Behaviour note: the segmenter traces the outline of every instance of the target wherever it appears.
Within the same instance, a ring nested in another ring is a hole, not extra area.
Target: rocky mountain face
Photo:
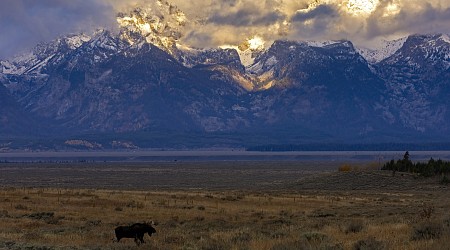
[[[10,94],[8,90],[2,85],[0,85],[0,137],[11,137],[15,135],[30,136],[37,132],[42,132],[42,125],[37,122],[36,121],[31,114],[23,110],[23,109]]]
[[[445,133],[449,131],[448,123],[450,116],[449,110],[450,84],[450,39],[445,35],[417,35],[409,37],[405,42],[404,45],[391,56],[380,62],[376,66],[379,76],[385,81],[386,88],[389,94],[390,104],[393,108],[392,120],[396,119],[406,127],[411,128],[417,131],[426,132],[435,131],[441,133]]]
[[[31,122],[41,128],[47,127],[50,131],[35,130],[34,135],[46,134],[59,138],[83,139],[88,133],[94,141],[101,137],[106,138],[97,148],[120,144],[120,139],[129,140],[124,144],[145,147],[189,145],[193,147],[214,146],[243,146],[276,143],[295,144],[321,142],[362,142],[369,143],[423,140],[440,141],[448,139],[450,115],[448,110],[450,97],[450,39],[445,35],[414,35],[390,45],[389,51],[372,51],[371,56],[354,47],[350,41],[338,41],[323,43],[276,41],[268,48],[258,54],[250,66],[244,67],[237,51],[233,49],[195,49],[176,46],[176,42],[167,46],[157,37],[140,34],[129,28],[126,33],[113,34],[107,31],[100,31],[93,35],[70,35],[47,44],[38,45],[31,53],[0,62],[0,135],[23,134]],[[143,136],[153,143],[147,144],[142,141]],[[136,21],[122,16],[124,22]],[[175,14],[182,19],[182,15],[174,10]],[[206,142],[200,138],[208,138]]]
[[[322,47],[312,47],[305,43],[279,41],[274,43],[268,51],[260,56],[250,70],[258,80],[257,85],[260,90],[258,95],[252,99],[253,109],[267,113],[258,115],[263,117],[267,123],[274,123],[281,127],[288,124],[300,127],[319,128],[327,133],[337,132],[339,136],[356,138],[377,131],[386,124],[383,118],[383,114],[377,110],[377,106],[385,105],[384,100],[385,89],[384,83],[377,75],[372,72],[364,58],[359,55],[351,43],[347,41],[341,41]]]

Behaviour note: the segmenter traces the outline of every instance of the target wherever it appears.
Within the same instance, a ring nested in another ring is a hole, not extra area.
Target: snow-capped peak
[[[64,38],[70,49],[75,49],[79,47],[85,43],[91,40],[91,37],[87,35],[83,34],[78,34],[76,35],[68,36]]]
[[[373,63],[377,63],[389,57],[399,50],[404,44],[406,41],[408,37],[404,37],[396,40],[388,41],[384,40],[377,46],[373,49],[363,48],[361,47],[357,48],[358,53],[365,58],[368,62]]]
[[[44,44],[40,44],[32,50],[15,56],[11,58],[8,62],[2,62],[3,73],[20,75],[22,74],[29,73],[40,74],[41,68],[46,65],[48,61],[52,59],[56,54],[61,53],[65,50],[74,50],[80,47],[85,43],[91,40],[91,37],[85,34],[71,34],[69,35],[63,36],[56,39],[49,43]]]
[[[305,41],[305,42],[308,46],[315,47],[324,47],[329,45],[338,44],[336,43],[341,43],[341,41],[335,41],[330,40],[326,41]]]
[[[449,35],[445,34],[441,35],[440,39],[441,39],[445,42],[449,44],[450,44],[450,39]]]

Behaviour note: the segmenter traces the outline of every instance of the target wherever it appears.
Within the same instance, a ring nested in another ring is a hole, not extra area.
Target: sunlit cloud
[[[181,40],[190,45],[202,47],[207,46],[212,47],[227,44],[233,44],[237,45],[249,38],[258,35],[268,41],[280,39],[303,40],[326,40],[347,39],[363,45],[378,39],[392,39],[415,33],[450,33],[449,17],[450,2],[438,0],[274,0],[256,1],[252,0],[206,1],[196,1],[194,5],[191,1],[173,0],[175,4],[185,11],[188,19],[195,20],[198,5],[204,11],[198,22],[194,22]]]
[[[450,33],[450,1],[444,0],[260,0],[167,0],[132,0],[128,1],[118,0],[44,0],[40,1],[26,0],[4,0],[0,12],[0,34],[9,34],[0,36],[0,57],[10,55],[18,50],[42,41],[48,41],[66,33],[91,31],[98,27],[111,28],[117,32],[126,23],[139,24],[144,36],[159,35],[154,31],[160,29],[153,23],[143,22],[131,16],[123,15],[118,18],[117,13],[129,13],[137,7],[145,8],[149,15],[154,15],[161,19],[166,14],[160,12],[159,5],[169,5],[180,11],[179,19],[185,24],[178,28],[176,19],[162,22],[172,27],[176,27],[176,41],[192,47],[216,47],[227,44],[237,46],[255,36],[260,37],[269,45],[271,41],[279,39],[302,40],[326,40],[347,39],[363,45],[368,44],[378,39],[392,39],[415,33]]]

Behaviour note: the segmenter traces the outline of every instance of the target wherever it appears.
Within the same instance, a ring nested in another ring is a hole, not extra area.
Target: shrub
[[[426,222],[428,223],[424,223],[420,224],[414,228],[414,230],[412,238],[414,240],[422,240],[439,239],[442,234],[443,228],[442,230],[442,225],[438,224],[440,223]]]
[[[48,224],[55,225],[59,224],[61,219],[65,219],[64,218],[63,216],[59,217],[53,217],[43,220]]]
[[[345,248],[340,244],[333,244],[325,243],[317,245],[312,245],[306,242],[302,241],[295,241],[293,242],[279,243],[274,245],[271,249],[272,250],[297,250],[301,249],[308,250],[315,249],[338,250],[342,250]]]
[[[446,218],[448,219],[445,219],[443,225],[444,223],[444,227],[449,228],[450,228],[450,218]]]
[[[42,235],[38,234],[40,233],[34,232],[28,232],[30,233],[26,233],[22,235],[22,239],[26,241],[37,240],[42,238]]]
[[[450,178],[446,177],[448,176],[443,176],[440,182],[442,185],[446,185],[450,184]]]
[[[321,243],[328,240],[328,236],[322,233],[318,232],[308,232],[303,234],[303,238],[307,240],[310,243]]]
[[[60,220],[64,219],[66,217],[62,216],[56,217],[54,216],[54,212],[36,212],[38,213],[33,213],[28,215],[24,215],[27,217],[36,220],[41,220],[49,224],[55,225],[60,223]]]
[[[346,234],[351,233],[357,233],[362,231],[364,227],[364,222],[361,220],[354,220],[348,224],[346,229],[345,232]]]
[[[102,222],[101,220],[90,220],[86,222],[85,225],[89,227],[99,226]]]
[[[27,217],[30,218],[38,220],[44,220],[49,219],[54,217],[54,212],[36,212],[38,213],[33,213],[28,215]]]
[[[435,209],[434,208],[432,205],[427,205],[425,204],[422,208],[420,212],[420,215],[421,219],[429,219],[431,218],[433,214]]]
[[[298,241],[293,241],[295,242],[282,243],[278,243],[273,246],[272,246],[271,250],[291,250],[304,249],[304,246]]]
[[[238,201],[240,197],[236,196],[228,195],[224,197],[222,197],[222,200],[227,201]]]
[[[4,218],[2,217],[7,218],[9,217],[9,214],[7,210],[1,210],[0,213],[0,218]]]
[[[209,240],[204,240],[199,242],[199,247],[193,249],[209,250],[213,250],[211,249],[218,250],[225,250],[232,249],[232,245],[231,247],[230,243],[226,242],[222,239],[207,239]]]
[[[318,232],[305,232],[299,240],[290,242],[284,242],[276,244],[270,250],[283,250],[306,249],[317,249],[338,250],[343,250],[344,248],[342,244],[336,244],[332,243],[330,238],[326,235],[322,233]]]
[[[381,250],[386,249],[386,247],[384,243],[380,241],[377,241],[375,238],[371,237],[370,238],[362,240],[360,240],[353,245],[353,249],[356,250]]]
[[[249,242],[252,238],[252,236],[247,232],[239,231],[231,238],[231,242],[235,244],[245,243]]]
[[[194,221],[201,222],[205,220],[205,218],[201,216],[198,216],[194,218]]]
[[[144,208],[144,204],[141,202],[131,201],[129,202],[125,205],[125,206],[129,208],[136,209],[142,209]]]
[[[20,204],[19,204],[15,206],[15,209],[20,210],[26,210],[29,208],[27,206]]]
[[[181,236],[176,236],[173,235],[165,237],[164,242],[170,244],[178,244],[183,242],[186,240]]]
[[[340,172],[349,172],[353,170],[351,169],[353,169],[351,165],[347,164],[345,164],[341,166],[338,168],[339,173]]]

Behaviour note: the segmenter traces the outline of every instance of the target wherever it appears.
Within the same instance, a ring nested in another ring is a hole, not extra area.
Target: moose
[[[138,245],[145,242],[143,238],[145,233],[146,233],[151,237],[152,234],[156,233],[156,232],[155,228],[151,224],[147,223],[135,223],[135,224],[128,226],[119,226],[115,228],[115,234],[118,242],[123,238],[134,238],[135,243]]]

